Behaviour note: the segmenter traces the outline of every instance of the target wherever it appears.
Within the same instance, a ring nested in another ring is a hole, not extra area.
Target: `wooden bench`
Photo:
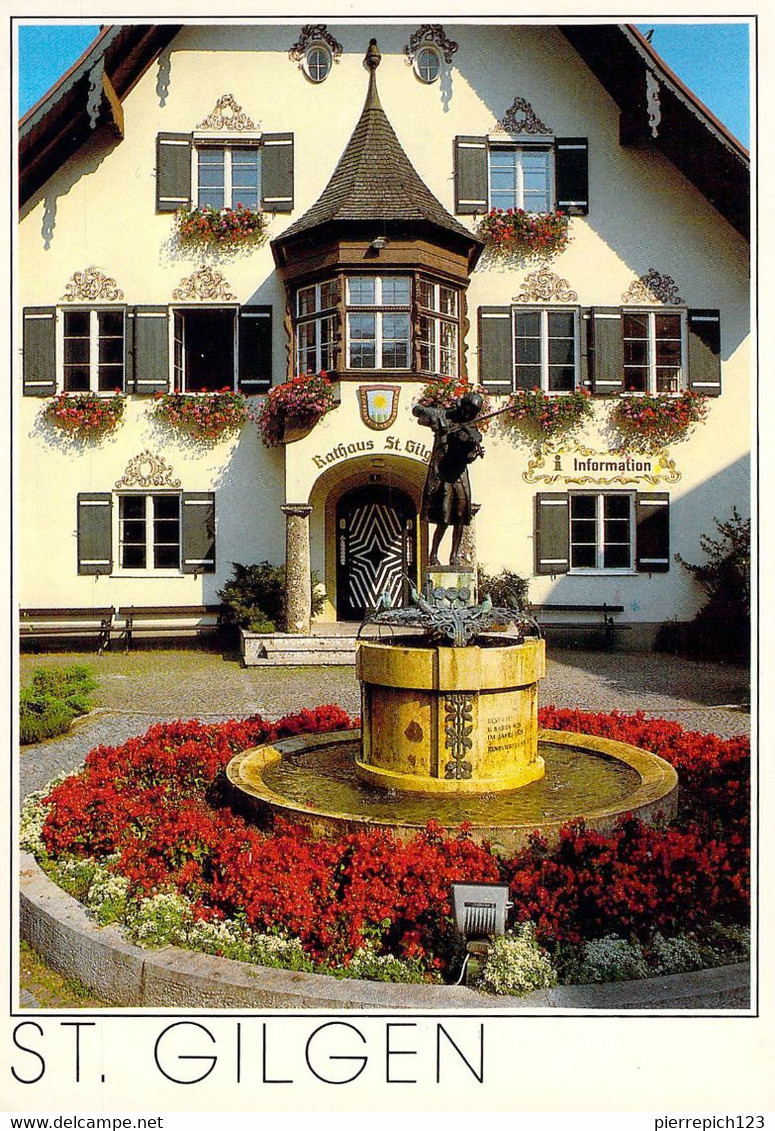
[[[79,608],[20,609],[20,636],[24,638],[39,637],[43,638],[57,635],[75,637],[96,635],[97,654],[102,654],[105,648],[110,648],[112,625],[115,609],[111,607],[89,609]]]
[[[129,652],[134,634],[171,636],[198,633],[204,630],[220,628],[223,622],[223,610],[221,605],[200,605],[198,606],[123,606],[118,609],[117,620],[124,623],[116,624],[120,631],[119,639],[124,641],[124,651]]]
[[[542,631],[556,629],[568,631],[583,631],[602,632],[605,649],[612,649],[614,642],[614,632],[619,631],[629,631],[631,626],[616,623],[613,617],[624,611],[624,606],[604,604],[600,605],[547,603],[528,606],[526,611],[538,621]],[[580,620],[566,621],[544,620],[546,613],[575,614],[602,614],[602,620]]]

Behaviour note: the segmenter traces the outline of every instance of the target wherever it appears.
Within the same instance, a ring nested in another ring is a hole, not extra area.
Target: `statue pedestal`
[[[468,590],[469,598],[463,603],[471,607],[478,603],[476,573],[463,567],[455,566],[429,566],[425,572],[425,580],[424,595],[429,598],[429,589],[431,593],[438,590]]]

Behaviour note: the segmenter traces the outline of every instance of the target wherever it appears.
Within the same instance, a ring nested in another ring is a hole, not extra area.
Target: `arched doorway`
[[[408,599],[407,576],[417,585],[416,540],[417,511],[412,499],[402,491],[388,485],[371,484],[348,491],[339,499],[336,512],[337,546],[337,617],[341,620],[361,620],[377,603],[384,593],[389,593],[393,607],[400,605]]]

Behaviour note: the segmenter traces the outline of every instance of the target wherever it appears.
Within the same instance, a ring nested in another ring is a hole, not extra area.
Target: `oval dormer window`
[[[437,80],[441,71],[441,54],[434,45],[424,45],[418,51],[415,57],[414,64],[415,72],[420,81],[429,84]]]
[[[330,72],[332,64],[332,53],[326,44],[317,42],[310,45],[305,53],[303,65],[303,69],[307,77],[314,83],[320,83],[324,81]]]

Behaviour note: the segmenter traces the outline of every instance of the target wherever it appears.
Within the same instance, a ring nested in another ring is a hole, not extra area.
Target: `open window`
[[[236,311],[232,308],[187,308],[173,310],[173,377],[175,390],[183,392],[214,392],[235,387],[235,339]]]

